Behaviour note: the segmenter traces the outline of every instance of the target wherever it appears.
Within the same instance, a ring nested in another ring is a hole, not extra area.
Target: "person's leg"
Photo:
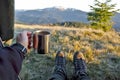
[[[74,55],[73,59],[73,63],[75,68],[75,71],[74,80],[90,80],[90,78],[89,78],[86,70],[87,68],[84,56],[83,55],[81,52],[76,52]]]
[[[67,80],[67,78],[65,66],[66,62],[65,64],[65,56],[63,52],[58,51],[56,56],[55,63],[55,68],[53,74],[49,80]]]

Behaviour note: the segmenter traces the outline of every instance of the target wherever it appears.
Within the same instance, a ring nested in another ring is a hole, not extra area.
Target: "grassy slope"
[[[57,26],[55,27],[44,26],[34,25],[24,25],[16,24],[15,27],[15,34],[25,29],[30,31],[41,30],[48,30],[51,32],[50,41],[50,53],[45,55],[35,54],[33,53],[35,52],[30,52],[30,53],[26,58],[24,61],[22,70],[20,76],[21,76],[23,80],[47,80],[51,75],[54,67],[54,58],[56,53],[59,49],[65,52],[65,53],[67,60],[67,66],[66,64],[67,70],[67,74],[70,79],[72,74],[73,74],[74,68],[72,62],[72,58],[75,51],[80,50],[83,52],[86,58],[86,60],[88,68],[88,72],[91,79],[92,80],[120,80],[120,39],[120,34],[114,31],[105,32],[98,30],[87,29],[69,28],[65,28]]]

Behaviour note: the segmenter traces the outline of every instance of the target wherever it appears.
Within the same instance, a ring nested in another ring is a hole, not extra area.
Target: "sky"
[[[94,4],[94,0],[15,0],[15,9],[19,10],[17,9],[22,10],[20,9],[24,10],[39,9],[41,9],[51,7],[56,7],[69,8],[73,8],[88,12],[90,11],[90,9],[89,5],[93,5]],[[112,0],[113,5],[114,3],[117,4],[116,7],[116,9],[120,9],[120,0]],[[106,1],[104,0],[98,0],[101,1]]]

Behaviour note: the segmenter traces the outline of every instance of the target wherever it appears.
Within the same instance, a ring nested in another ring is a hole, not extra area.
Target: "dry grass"
[[[51,32],[50,41],[50,53],[45,55],[35,54],[32,52],[28,55],[24,61],[23,66],[21,73],[21,78],[22,76],[23,80],[46,80],[51,76],[54,64],[54,60],[56,53],[58,50],[62,50],[65,54],[67,59],[67,63],[66,65],[68,74],[67,72],[67,74],[70,79],[72,75],[74,70],[74,68],[72,62],[73,59],[72,59],[74,52],[78,51],[82,51],[83,52],[85,57],[86,57],[86,60],[88,68],[88,72],[91,79],[92,80],[120,80],[120,75],[119,77],[120,71],[120,36],[118,32],[113,31],[105,32],[98,30],[87,29],[83,28],[84,29],[74,28],[69,28],[58,26],[53,26],[55,27],[49,26],[31,25],[27,25],[15,24],[15,34],[18,32],[25,30],[33,31],[38,30],[47,30]]]

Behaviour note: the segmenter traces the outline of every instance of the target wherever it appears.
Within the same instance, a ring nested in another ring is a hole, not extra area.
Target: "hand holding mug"
[[[19,33],[16,38],[16,42],[21,44],[22,45],[26,48],[28,49],[29,39],[28,40],[28,35],[32,33],[27,31],[26,31],[22,31],[24,32]]]

